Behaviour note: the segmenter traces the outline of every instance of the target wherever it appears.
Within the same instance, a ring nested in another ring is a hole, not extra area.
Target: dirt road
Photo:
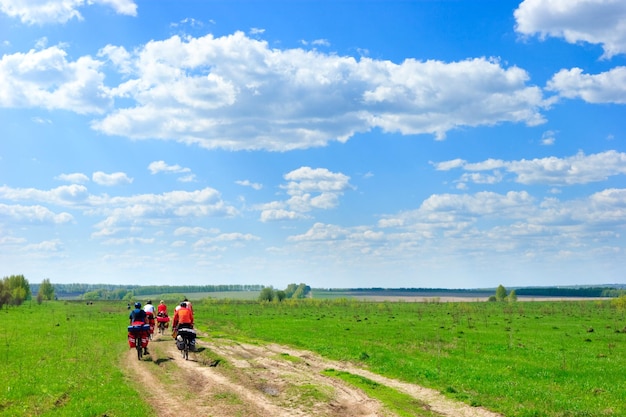
[[[150,344],[150,354],[141,361],[137,360],[134,350],[130,351],[125,360],[125,367],[134,378],[142,381],[146,396],[159,417],[171,417],[184,415],[225,417],[230,416],[261,417],[314,417],[390,417],[395,415],[376,400],[369,397],[362,391],[337,379],[322,375],[323,370],[332,369],[358,375],[412,396],[435,416],[466,417],[502,417],[496,413],[450,400],[433,390],[383,377],[347,364],[324,359],[313,353],[276,345],[257,345],[237,343],[229,340],[202,338],[198,339],[198,352],[190,354],[188,362],[183,359],[169,336],[156,336]]]

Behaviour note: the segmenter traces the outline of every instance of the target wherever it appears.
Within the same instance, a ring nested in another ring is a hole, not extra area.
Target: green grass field
[[[0,416],[116,416],[147,415],[151,410],[141,399],[134,387],[142,382],[130,380],[120,367],[121,356],[127,352],[126,331],[128,311],[123,303],[98,303],[90,306],[83,303],[49,302],[39,305],[27,301],[24,305],[1,310],[2,330],[0,344]]]
[[[476,406],[481,405],[510,417],[555,416],[611,416],[626,415],[624,399],[623,377],[626,373],[626,331],[623,313],[617,313],[608,301],[581,301],[502,303],[369,303],[351,300],[329,301],[312,300],[305,302],[274,304],[249,304],[215,303],[202,307],[207,317],[202,320],[215,337],[236,337],[288,344],[317,352],[330,358],[355,362],[377,373],[434,388],[450,396]]]
[[[451,397],[513,417],[626,416],[623,382],[626,369],[626,326],[624,313],[616,311],[609,301],[577,301],[506,303],[375,303],[350,300],[307,300],[277,304],[213,299],[193,302],[198,328],[209,332],[210,337],[281,343],[316,352],[333,359],[349,361],[383,375],[434,388]],[[3,324],[0,342],[0,416],[110,416],[148,415],[153,411],[137,394],[138,383],[122,367],[122,358],[128,351],[126,340],[127,311],[125,302],[96,302],[92,304],[58,301],[38,305],[34,302],[0,311]]]

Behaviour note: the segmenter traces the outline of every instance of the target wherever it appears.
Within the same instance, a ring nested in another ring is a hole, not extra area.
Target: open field
[[[137,368],[126,342],[127,311],[125,302],[97,302],[92,305],[76,302],[32,303],[0,311],[4,323],[0,345],[0,416],[78,416],[176,415],[156,406],[155,398],[137,381],[139,371],[158,381],[161,393],[174,392],[180,371],[197,383],[187,392],[185,401],[197,401],[198,411],[210,407],[215,415],[288,415],[294,406],[301,415],[332,415],[338,403],[336,392],[351,392],[375,399],[370,409],[387,410],[354,415],[457,415],[478,416],[484,408],[508,417],[554,416],[558,417],[626,415],[621,382],[626,371],[626,324],[624,312],[615,310],[610,300],[508,303],[446,302],[363,302],[351,299],[290,301],[279,304],[213,299],[194,303],[203,351],[194,355],[194,368],[184,367],[170,352],[173,344],[167,338],[152,343],[154,353]],[[404,391],[412,394],[425,387],[442,396],[469,405],[472,410],[460,414],[437,412],[427,403],[416,408],[415,397],[406,397],[406,409],[392,410],[374,403],[401,404],[399,390],[411,386]],[[245,396],[259,398],[268,404],[253,412],[246,408]],[[345,388],[324,385],[325,378],[342,379]],[[305,404],[294,404],[287,393],[295,391]],[[219,414],[220,404],[235,413]],[[418,414],[406,412],[410,408],[423,410]],[[258,372],[265,370],[261,386]],[[321,355],[315,367],[313,355]]]
[[[208,327],[214,336],[224,335],[287,344],[313,351],[333,359],[354,363],[379,374],[436,389],[451,397],[475,405],[480,405],[508,416],[607,416],[626,415],[621,381],[626,370],[626,334],[624,314],[613,309],[609,301],[572,301],[521,303],[370,303],[344,299],[339,301],[311,301],[307,303],[284,303],[278,306],[257,304],[240,305],[216,303],[208,312]]]

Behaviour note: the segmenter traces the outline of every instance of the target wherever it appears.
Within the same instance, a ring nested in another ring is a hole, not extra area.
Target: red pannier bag
[[[147,324],[142,324],[141,323],[128,326],[128,342],[130,348],[136,348],[135,339],[137,335],[141,338],[141,345],[144,349],[148,346],[150,326]]]

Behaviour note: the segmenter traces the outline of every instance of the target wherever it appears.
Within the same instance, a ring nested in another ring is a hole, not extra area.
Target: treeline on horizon
[[[208,293],[221,292],[261,291],[268,286],[260,285],[223,284],[219,285],[147,285],[95,284],[74,283],[70,284],[53,284],[56,298],[72,298],[110,300],[123,300],[145,295]],[[313,289],[314,291],[323,292],[349,294],[363,296],[369,295],[376,296],[404,296],[419,295],[426,296],[449,295],[482,297],[492,295],[496,289],[484,288],[478,289],[420,288],[388,288],[375,287],[371,288],[339,288]],[[566,286],[544,287],[512,287],[518,296],[573,297],[617,297],[626,294],[626,283],[600,286]],[[38,284],[31,284],[32,293],[38,293]]]
[[[573,297],[618,297],[626,293],[626,285],[616,285],[612,286],[591,286],[569,287],[510,287],[515,291],[517,296]],[[445,295],[474,296],[478,297],[489,296],[493,294],[496,289],[458,289],[436,288],[353,288],[351,289],[336,289],[316,290],[329,292],[350,293],[356,295],[400,296],[417,295],[424,295],[428,296],[437,295]]]
[[[235,284],[213,285],[151,285],[147,286],[137,285],[101,284],[89,284],[74,283],[70,284],[54,284],[55,294],[57,298],[73,298],[115,300],[131,299],[138,296],[166,294],[186,294],[206,292],[228,292],[251,291],[260,291],[265,287],[261,285],[243,285]],[[37,291],[37,284],[31,284],[34,293]]]

